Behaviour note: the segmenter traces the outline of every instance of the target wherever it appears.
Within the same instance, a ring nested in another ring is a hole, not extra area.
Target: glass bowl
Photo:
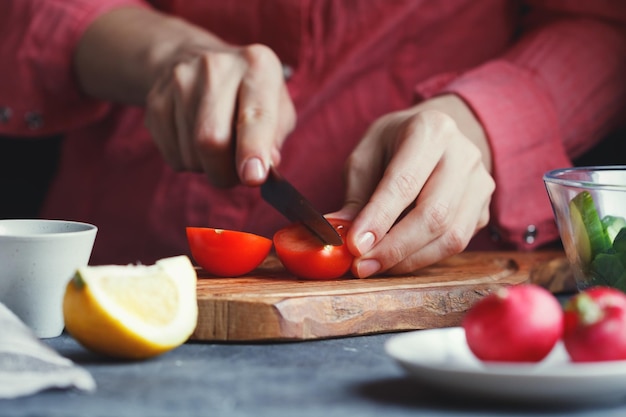
[[[559,169],[547,172],[543,178],[552,206],[565,253],[572,267],[578,289],[582,290],[594,286],[610,286],[626,292],[626,166],[590,166]]]

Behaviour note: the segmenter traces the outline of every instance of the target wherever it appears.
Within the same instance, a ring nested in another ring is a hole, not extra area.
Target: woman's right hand
[[[116,102],[145,105],[146,111],[145,123],[167,163],[177,170],[204,172],[213,185],[224,187],[241,183],[252,186],[261,184],[265,180],[269,166],[279,162],[282,143],[295,126],[296,114],[284,81],[281,62],[270,48],[257,44],[239,47],[227,44],[212,34],[181,19],[171,17],[147,8],[127,7],[114,10],[100,17],[87,29],[78,46],[75,59],[79,81],[86,94]]]
[[[281,146],[285,138],[295,125],[295,111],[284,83],[281,63],[273,52],[266,46],[256,45],[241,47],[214,48],[200,47],[191,44],[178,51],[173,63],[164,69],[146,98],[146,124],[165,159],[175,170],[204,171],[214,185],[224,187],[238,184],[259,185],[265,180],[269,166],[279,162]]]

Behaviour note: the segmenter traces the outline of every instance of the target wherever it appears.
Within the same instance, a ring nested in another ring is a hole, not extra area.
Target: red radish
[[[607,287],[592,287],[572,297],[565,305],[565,320],[563,341],[572,361],[577,362],[589,362],[619,360],[626,360],[626,294],[619,290]]]
[[[478,359],[485,361],[510,362],[537,362],[545,358],[562,336],[563,326],[563,310],[557,299],[547,290],[535,284],[524,284],[501,288],[480,300],[466,313],[462,323],[469,348]]]

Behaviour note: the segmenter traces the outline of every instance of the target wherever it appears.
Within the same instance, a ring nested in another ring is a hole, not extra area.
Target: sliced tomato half
[[[325,245],[316,237],[301,223],[294,223],[276,232],[273,238],[276,253],[286,269],[294,275],[301,278],[317,280],[326,280],[338,278],[344,276],[350,268],[353,258],[345,243],[339,246]],[[335,219],[327,219],[338,232],[344,239],[351,224],[350,221]]]
[[[188,241],[192,255],[197,264],[211,274],[224,277],[231,277],[243,275],[250,272],[260,265],[267,256],[272,246],[272,240],[256,234],[239,231],[198,227],[186,227]]]

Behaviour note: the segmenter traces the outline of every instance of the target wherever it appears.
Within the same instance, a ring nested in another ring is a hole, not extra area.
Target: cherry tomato
[[[565,322],[563,340],[566,349],[572,361],[577,362],[589,362],[619,360],[626,360],[626,294],[617,289],[606,287],[592,287],[572,297],[565,305]]]
[[[559,301],[547,290],[535,284],[522,284],[514,286],[500,288],[477,302],[466,314],[462,322],[469,348],[478,359],[485,361],[512,362],[537,362],[545,358],[561,338],[563,329],[563,311]]]
[[[201,267],[211,274],[224,277],[231,277],[243,275],[253,270],[260,265],[267,256],[272,246],[272,240],[255,234],[245,232],[212,228],[192,227],[186,227],[187,238],[193,258]]]
[[[286,269],[291,273],[301,278],[317,280],[325,280],[338,278],[346,274],[351,265],[353,258],[345,243],[339,246],[325,245],[316,237],[301,223],[293,223],[275,233],[273,240],[276,253]],[[336,219],[327,219],[338,232],[343,239],[352,223],[348,221]]]

